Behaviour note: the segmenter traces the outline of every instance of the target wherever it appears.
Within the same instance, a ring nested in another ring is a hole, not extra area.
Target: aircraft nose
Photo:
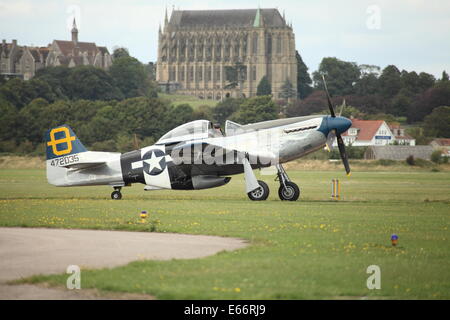
[[[337,116],[339,117],[331,118],[330,117],[331,123],[329,123],[329,127],[336,130],[339,134],[341,134],[348,130],[351,126],[352,125],[352,121],[350,119],[343,117]]]

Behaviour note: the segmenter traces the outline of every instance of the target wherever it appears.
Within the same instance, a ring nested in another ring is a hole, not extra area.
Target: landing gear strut
[[[298,186],[298,185],[291,181],[290,180],[286,172],[280,163],[276,165],[277,171],[278,171],[276,180],[280,181],[280,186],[278,192],[279,198],[282,200],[292,201],[296,201],[299,198],[300,194],[300,190]]]
[[[114,190],[111,194],[111,199],[116,200],[120,200],[122,197],[122,195],[120,191],[121,189],[121,187],[114,187],[115,191]]]

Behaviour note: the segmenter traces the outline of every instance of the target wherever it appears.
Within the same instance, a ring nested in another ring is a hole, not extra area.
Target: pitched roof
[[[448,138],[438,138],[436,139],[435,139],[431,142],[434,142],[439,145],[442,146],[450,146],[450,139]]]
[[[357,137],[357,140],[362,140],[367,141],[372,139],[380,127],[384,122],[383,120],[368,120],[352,119],[352,124],[351,128],[355,128],[359,129]],[[343,134],[343,136],[348,136],[348,131]]]
[[[67,56],[72,55],[75,45],[73,41],[72,41],[55,40],[56,45],[57,44],[61,51],[63,55]],[[95,55],[97,52],[97,47],[95,43],[85,42],[77,42],[77,48],[78,46],[80,52],[88,52],[89,55]]]
[[[172,26],[183,27],[222,27],[226,26],[239,27],[251,27],[253,26],[258,9],[233,9],[231,10],[174,10],[171,15],[170,22],[169,22]],[[265,26],[272,27],[283,27],[287,25],[277,9],[259,9],[263,19]]]

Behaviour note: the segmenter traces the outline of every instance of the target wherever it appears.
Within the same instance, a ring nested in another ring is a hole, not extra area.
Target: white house
[[[396,144],[415,146],[415,139],[405,134],[403,129],[396,125],[391,128],[384,120],[368,120],[352,119],[352,126],[342,136],[345,145],[360,146],[380,146]],[[336,145],[335,141],[334,145]]]

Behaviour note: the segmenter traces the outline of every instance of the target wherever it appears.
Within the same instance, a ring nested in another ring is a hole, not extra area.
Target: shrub
[[[442,155],[442,151],[440,150],[435,150],[431,155],[431,161],[437,164],[441,163],[443,162]]]
[[[391,166],[396,164],[397,162],[398,161],[387,159],[380,159],[376,161],[377,166],[378,165],[387,166]]]
[[[412,166],[415,165],[415,160],[413,155],[411,155],[406,158],[406,162],[407,164]]]

